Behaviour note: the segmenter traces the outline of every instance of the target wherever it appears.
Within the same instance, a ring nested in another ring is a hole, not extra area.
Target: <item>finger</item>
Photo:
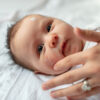
[[[96,42],[100,42],[100,32],[98,32],[91,30],[84,30],[79,28],[75,28],[74,31],[75,34],[81,38],[85,40],[93,41]]]
[[[83,66],[85,67],[83,67],[69,71],[52,79],[44,83],[42,86],[43,89],[46,90],[60,85],[67,84],[71,83],[84,78],[93,76],[94,74],[94,70],[92,70],[90,66],[90,68],[87,67],[90,65],[87,64],[85,65]]]
[[[71,97],[72,96],[79,95],[79,94],[81,91],[81,95],[83,93],[82,89],[79,87],[81,87],[81,83],[77,84],[76,84],[70,87],[62,89],[56,90],[51,92],[51,96],[55,98],[63,97],[66,96]],[[75,92],[78,91],[79,93]]]
[[[68,96],[69,97],[69,96],[72,97],[73,95],[74,97],[81,96],[86,92],[82,90],[82,85],[83,85],[83,82],[76,84],[70,87],[53,91],[51,92],[51,95],[52,97],[58,98],[58,97]],[[100,84],[100,83],[98,83],[98,79],[95,81],[95,78],[91,78],[89,80],[86,81],[88,82],[89,86],[91,86],[92,89],[95,88],[95,87],[97,83]],[[89,90],[88,92],[90,92]],[[100,88],[100,85],[99,85]],[[93,90],[90,90],[93,91]],[[100,81],[99,81],[100,82]],[[97,83],[96,82],[97,82]]]
[[[96,95],[96,94],[100,93],[100,87],[96,87],[92,89],[92,91],[85,92],[82,94],[77,96],[73,96],[69,97],[71,100],[75,100],[84,99],[90,96]]]
[[[80,52],[76,53],[64,58],[64,59],[61,60],[57,62],[54,66],[54,70],[62,70],[66,71],[66,70],[71,68],[73,66],[80,64],[84,64],[86,60],[85,55],[84,57],[85,52],[84,54],[85,50],[84,52]]]

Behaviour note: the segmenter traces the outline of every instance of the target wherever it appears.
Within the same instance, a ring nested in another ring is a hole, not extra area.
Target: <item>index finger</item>
[[[93,30],[86,30],[78,28],[74,28],[74,31],[76,35],[85,40],[93,41],[96,42],[100,42],[100,32],[97,32]]]

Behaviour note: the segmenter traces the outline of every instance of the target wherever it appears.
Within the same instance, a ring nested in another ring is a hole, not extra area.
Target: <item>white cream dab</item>
[[[37,18],[33,17],[29,19],[32,21],[35,21],[36,19]]]

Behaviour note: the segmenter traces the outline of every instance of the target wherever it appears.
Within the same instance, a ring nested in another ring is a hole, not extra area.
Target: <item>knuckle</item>
[[[98,49],[92,48],[94,49],[90,49],[92,50],[88,53],[89,58],[92,59],[96,58],[97,57],[99,52],[100,52]]]
[[[87,58],[92,59],[93,59],[95,55],[94,54],[91,50],[87,55]]]
[[[83,95],[84,98],[91,96],[89,93],[85,92]]]
[[[94,54],[98,54],[99,50],[96,48],[97,49],[93,48],[92,53]]]
[[[62,67],[67,66],[65,67],[69,69],[70,66],[72,66],[72,57],[68,56],[69,57],[65,57],[63,60],[62,59],[60,63],[57,63],[59,64],[57,65]]]
[[[82,93],[82,91],[81,87],[77,87],[75,91],[77,92],[75,93],[79,93],[77,94]]]
[[[55,87],[57,85],[55,81],[56,80],[52,80],[50,84],[51,84],[51,87]]]
[[[90,31],[88,30],[84,31],[84,34],[85,32],[84,36],[86,36],[86,37],[90,35]]]
[[[71,65],[72,60],[71,56],[68,56],[68,58],[66,60],[67,65]]]
[[[68,73],[65,77],[65,80],[66,78],[68,82],[71,82],[73,79],[73,75],[69,74]]]
[[[94,70],[94,72],[95,74],[100,73],[100,66],[98,67],[97,65]]]
[[[86,37],[89,37],[93,35],[91,31],[89,30],[84,31],[85,34],[82,34]]]
[[[58,92],[59,97],[60,96],[64,96],[64,92],[62,90]]]
[[[84,59],[86,60],[90,57],[89,56],[86,52],[84,55]]]
[[[91,68],[90,73],[92,73],[92,74],[97,74],[100,73],[100,66],[96,66],[95,64],[93,67],[95,67],[95,68]],[[95,67],[96,66],[96,67]]]

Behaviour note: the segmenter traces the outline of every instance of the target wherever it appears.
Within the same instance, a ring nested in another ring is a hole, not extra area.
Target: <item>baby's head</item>
[[[16,63],[21,65],[27,68],[43,73],[51,75],[55,75],[63,73],[62,71],[55,71],[53,68],[55,63],[66,56],[81,51],[83,48],[83,41],[78,38],[74,35],[73,28],[73,27],[61,20],[55,18],[38,15],[30,15],[25,17],[19,21],[11,28],[9,40],[10,49],[14,59]]]

